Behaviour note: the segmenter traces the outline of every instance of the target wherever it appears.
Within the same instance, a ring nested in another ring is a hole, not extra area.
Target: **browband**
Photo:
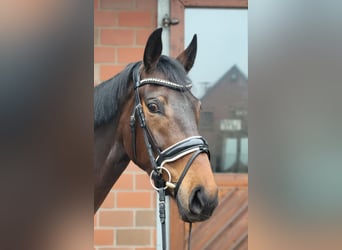
[[[183,85],[183,84],[176,83],[162,79],[154,78],[146,78],[142,80],[140,80],[139,84],[136,84],[135,88],[143,86],[147,84],[153,84],[167,87],[178,90],[182,90],[191,89],[192,85],[192,83],[186,84]]]

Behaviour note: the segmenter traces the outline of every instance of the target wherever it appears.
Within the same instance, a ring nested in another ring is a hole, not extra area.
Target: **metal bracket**
[[[171,25],[175,25],[179,24],[179,19],[175,18],[170,18],[168,14],[165,14],[164,18],[162,19],[162,23],[163,27],[167,28]]]

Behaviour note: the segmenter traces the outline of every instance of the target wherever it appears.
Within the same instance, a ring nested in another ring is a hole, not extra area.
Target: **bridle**
[[[150,84],[162,86],[178,91],[182,91],[189,90],[193,84],[184,85],[161,79],[153,78],[140,79],[139,67],[136,67],[133,71],[134,93],[134,98],[135,98],[133,110],[130,119],[130,124],[132,139],[132,144],[133,160],[137,163],[136,150],[136,133],[135,129],[136,125],[136,117],[138,117],[139,124],[142,129],[145,144],[148,153],[149,159],[153,169],[150,175],[151,184],[159,194],[159,215],[162,227],[162,238],[163,250],[167,249],[166,248],[165,210],[165,192],[167,188],[174,188],[174,197],[176,198],[181,184],[192,163],[199,154],[206,153],[210,159],[209,147],[205,139],[200,136],[192,136],[178,142],[163,150],[160,149],[153,138],[147,126],[145,116],[143,111],[139,92],[139,88],[145,85]],[[191,153],[193,153],[183,170],[183,171],[175,185],[171,180],[171,174],[164,166],[165,163],[173,162]],[[165,171],[169,177],[167,181],[163,180],[162,171]],[[188,248],[190,250],[191,222],[190,224]],[[158,156],[154,158],[154,152]]]

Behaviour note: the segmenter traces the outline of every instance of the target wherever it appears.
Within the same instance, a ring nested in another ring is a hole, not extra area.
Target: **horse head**
[[[141,168],[149,174],[154,171],[155,167],[149,156],[147,144],[151,145],[152,154],[158,165],[163,167],[161,171],[164,180],[169,180],[169,192],[176,200],[182,219],[187,222],[202,221],[210,217],[218,203],[218,189],[214,179],[209,159],[209,151],[205,140],[199,136],[198,128],[200,113],[200,101],[190,93],[191,81],[187,75],[194,63],[197,50],[197,36],[194,36],[189,46],[176,58],[161,55],[162,49],[161,33],[163,29],[157,29],[149,37],[145,49],[142,63],[138,64],[134,72],[133,82],[135,89],[130,102],[125,109],[126,115],[119,121],[122,126],[125,150],[131,159]],[[131,122],[131,127],[126,125]]]

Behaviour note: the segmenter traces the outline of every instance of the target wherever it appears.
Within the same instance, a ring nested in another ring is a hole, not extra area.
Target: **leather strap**
[[[184,169],[176,184],[176,186],[174,190],[174,196],[177,197],[178,191],[183,180],[186,174],[191,166],[191,165],[197,156],[203,152],[204,151],[199,150],[197,151],[192,155]]]
[[[165,162],[171,162],[176,160],[180,158],[189,153],[191,153],[197,150],[199,150],[208,154],[208,155],[210,159],[210,154],[208,145],[206,141],[203,137],[199,136],[193,136],[179,142],[169,147],[161,152],[156,159],[157,164],[158,166],[162,166]]]

